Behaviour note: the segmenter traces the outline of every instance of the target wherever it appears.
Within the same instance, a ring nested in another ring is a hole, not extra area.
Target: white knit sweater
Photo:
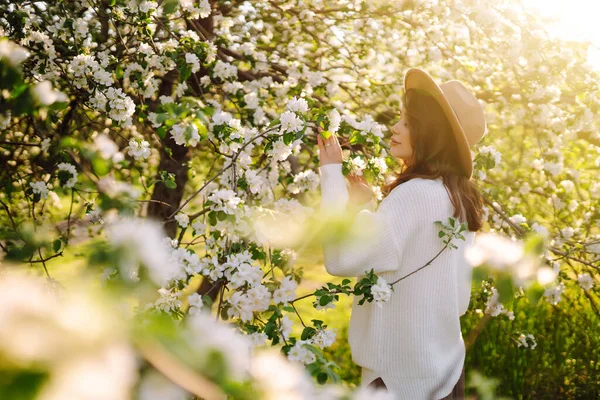
[[[358,298],[354,299],[348,334],[353,361],[362,367],[362,385],[366,386],[378,377],[382,378],[388,389],[398,399],[439,399],[448,395],[460,377],[465,357],[465,347],[461,333],[459,317],[466,312],[470,300],[472,268],[464,257],[464,248],[473,243],[475,232],[465,231],[465,241],[454,239],[458,249],[447,248],[432,264],[396,284],[390,300],[380,307],[375,303],[358,304]],[[434,180],[416,178],[395,187],[374,212],[372,205],[358,211],[351,227],[350,237],[323,245],[324,264],[329,273],[336,276],[360,276],[372,268],[389,283],[423,266],[445,246],[438,236],[439,228],[433,221],[446,222],[453,213],[453,206],[441,178]],[[348,192],[340,163],[319,167],[322,196],[321,210],[327,213],[349,213]]]

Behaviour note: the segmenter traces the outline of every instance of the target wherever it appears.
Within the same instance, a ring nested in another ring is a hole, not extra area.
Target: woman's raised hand
[[[342,150],[337,137],[333,132],[328,139],[323,139],[321,135],[322,128],[318,127],[317,139],[319,150],[320,166],[335,163],[341,164],[343,160],[342,154]],[[353,173],[346,175],[350,183],[349,190],[349,201],[354,204],[363,204],[371,200],[373,193],[368,184],[364,176],[358,176]]]
[[[330,164],[337,163],[341,164],[343,160],[342,155],[342,150],[336,135],[335,133],[331,133],[330,137],[326,139],[322,138],[321,131],[322,133],[324,128],[318,127],[317,140],[319,151],[320,166]]]
[[[350,180],[349,195],[349,201],[354,204],[359,205],[363,204],[370,201],[372,199],[373,193],[366,180],[364,176],[359,176],[351,173],[346,176]]]

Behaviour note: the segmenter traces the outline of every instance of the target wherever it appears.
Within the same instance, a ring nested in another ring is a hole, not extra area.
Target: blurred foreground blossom
[[[27,49],[9,40],[4,39],[0,41],[0,60],[4,59],[5,60],[14,67],[19,65],[22,62],[29,57],[30,53]]]
[[[267,349],[257,353],[252,361],[251,373],[263,393],[262,399],[267,400],[281,400],[304,399],[310,399],[315,397],[313,385],[311,378],[301,364],[289,362],[281,353],[274,349]]]
[[[143,378],[138,389],[138,396],[139,400],[187,400],[191,399],[191,395],[185,390],[171,381],[163,375],[151,369]]]
[[[130,392],[137,378],[137,367],[134,352],[126,340],[125,331],[105,302],[98,301],[83,284],[74,291],[55,291],[44,279],[5,273],[0,278],[0,375],[29,377],[29,386],[40,385],[38,398],[43,400],[76,399],[118,400],[130,399]],[[35,376],[45,377],[38,380]]]
[[[499,235],[477,233],[474,245],[465,250],[465,258],[475,267],[486,263],[494,268],[503,269],[520,261],[524,254],[524,250],[521,243],[503,237]]]
[[[532,254],[526,253],[526,247],[524,242],[510,239],[497,234],[485,233],[478,233],[475,238],[475,243],[465,250],[465,259],[474,267],[485,265],[494,270],[509,273],[519,286],[535,278],[547,279],[547,274],[538,274],[541,263],[540,258]]]
[[[43,81],[33,86],[32,93],[34,97],[40,104],[45,106],[50,105],[56,102],[64,102],[68,101],[68,97],[63,93],[59,91],[54,90],[50,81]]]
[[[150,277],[156,284],[162,287],[180,274],[180,266],[176,263],[170,262],[170,250],[163,240],[166,235],[158,222],[147,219],[126,218],[110,224],[107,229],[109,242],[115,247],[123,250],[119,260],[119,268],[123,279],[130,279],[137,274],[140,262],[147,269]]]

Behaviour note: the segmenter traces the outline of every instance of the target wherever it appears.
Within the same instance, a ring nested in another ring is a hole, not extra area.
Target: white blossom
[[[337,109],[333,108],[328,114],[329,124],[328,131],[333,132],[331,133],[336,133],[339,129],[341,121],[341,117]]]
[[[199,18],[203,19],[208,17],[211,13],[211,6],[209,0],[201,0],[198,2],[198,6],[194,6],[195,0],[179,0],[180,7],[184,11],[190,13],[190,17],[193,19],[199,19]]]
[[[4,130],[5,129],[9,126],[11,122],[11,118],[12,114],[11,115],[11,110],[7,110],[5,114],[0,114],[0,130]],[[42,146],[42,151],[46,151],[43,148]],[[1,40],[0,43],[2,43]]]
[[[292,146],[285,144],[281,137],[279,140],[273,143],[273,148],[268,151],[268,154],[273,157],[273,161],[285,161],[292,153]]]
[[[244,101],[246,104],[246,108],[251,109],[257,109],[259,106],[259,99],[256,93],[255,92],[251,92],[245,95],[244,96]]]
[[[132,138],[129,142],[129,146],[126,148],[127,152],[137,160],[142,159],[147,159],[151,153],[150,149],[150,145],[148,141],[144,140],[139,141]]]
[[[51,82],[47,81],[43,81],[35,85],[32,89],[32,95],[40,104],[45,106],[50,105],[56,102],[64,102],[68,101],[67,95],[59,91],[53,90]]]
[[[379,307],[382,307],[382,303],[386,302],[391,298],[392,287],[382,277],[378,277],[377,283],[371,287],[371,293],[375,302],[376,302]]]
[[[29,184],[32,189],[34,194],[38,194],[39,195],[41,199],[47,199],[49,190],[45,182],[41,181],[36,181],[34,182],[30,182]]]
[[[563,168],[563,163],[558,163],[546,162],[543,164],[543,168],[547,171],[553,176],[557,176],[561,173]]]
[[[565,238],[566,239],[570,239],[574,236],[575,232],[575,230],[571,227],[566,227],[560,230],[561,236]]]
[[[192,228],[196,234],[204,234],[206,228],[206,224],[199,220],[197,220],[191,224]]]
[[[196,125],[192,123],[192,124],[182,122],[172,126],[170,133],[176,143],[176,144],[194,147],[199,143],[200,137],[198,129]]]
[[[564,187],[566,193],[572,191],[575,186],[573,182],[570,180],[563,180],[559,183]]]
[[[45,138],[41,143],[41,150],[44,152],[48,150],[50,146],[51,141],[50,138]]]
[[[185,54],[186,64],[190,64],[192,73],[193,73],[197,72],[200,68],[200,62],[198,58],[195,54],[191,53],[187,53]]]
[[[282,336],[286,339],[288,339],[292,329],[292,321],[287,317],[289,316],[285,315],[281,319],[281,330]]]
[[[286,276],[281,282],[281,286],[275,290],[273,295],[273,299],[275,303],[282,303],[286,304],[295,298],[295,291],[297,287],[297,282],[290,277],[291,276]]]
[[[549,233],[547,228],[540,224],[536,222],[534,222],[531,227],[535,232],[542,236],[547,237]]]
[[[228,214],[234,214],[238,208],[239,204],[243,203],[242,199],[238,197],[234,191],[229,189],[218,189],[213,192],[209,195],[207,199],[214,203],[211,207],[212,210],[217,211],[223,211]]]
[[[367,165],[365,161],[359,156],[356,156],[350,160],[350,165],[351,173],[355,173],[358,177],[363,175],[363,171],[366,167]]]
[[[194,293],[188,296],[189,312],[191,314],[195,314],[201,312],[203,305],[202,297],[199,293]]]
[[[251,342],[253,346],[260,346],[264,345],[268,337],[264,332],[255,332],[247,336]]]
[[[296,98],[295,96],[288,100],[287,107],[288,110],[294,112],[306,113],[308,110],[308,105],[307,101],[303,98]]]
[[[492,294],[488,298],[486,305],[485,313],[495,317],[499,315],[505,311],[503,306],[499,300],[499,294],[496,288],[492,287],[491,290]]]
[[[96,149],[104,159],[113,159],[113,162],[118,157],[119,149],[118,145],[106,134],[103,133],[98,135],[94,139],[94,146]]]
[[[224,62],[218,59],[215,65],[213,71],[214,76],[223,79],[221,80],[226,80],[230,78],[237,78],[237,67],[229,63]]]
[[[298,117],[294,112],[290,111],[285,111],[280,115],[281,130],[284,132],[296,132],[300,131],[304,127],[304,123],[301,118]]]
[[[526,223],[527,221],[527,220],[524,216],[520,214],[515,214],[517,215],[514,215],[509,218],[511,222],[512,222],[517,225],[522,223]]]
[[[315,354],[304,346],[308,342],[303,340],[298,340],[295,344],[289,351],[288,355],[288,359],[292,361],[296,361],[300,362],[304,364],[310,364],[316,361],[316,357]]]
[[[545,290],[544,295],[547,301],[551,304],[555,305],[559,303],[561,299],[561,295],[564,290],[564,283],[560,282],[559,284],[553,287],[549,288]]]
[[[326,330],[320,329],[317,333],[312,339],[312,343],[316,346],[322,349],[331,346],[335,342],[336,338],[336,334],[335,330]]]
[[[295,175],[292,183],[287,186],[287,189],[290,193],[295,194],[306,191],[315,191],[319,184],[319,178],[317,174],[312,170],[308,169],[309,170],[302,171]]]
[[[189,217],[187,214],[183,213],[178,213],[175,217],[175,219],[180,227],[182,228],[186,228],[188,226],[189,222]]]
[[[181,268],[178,264],[171,262],[168,248],[163,241],[165,234],[160,223],[149,219],[140,219],[124,218],[111,223],[107,228],[107,234],[110,245],[128,250],[119,258],[119,267],[122,277],[128,280],[138,268],[139,260],[147,268],[150,278],[157,284],[162,287],[181,276]]]
[[[521,333],[518,339],[518,347],[522,347],[529,348],[533,350],[537,345],[537,344],[533,335],[529,334],[523,334]]]
[[[77,183],[78,175],[77,171],[74,165],[67,163],[61,163],[59,164],[58,165],[58,171],[64,171],[70,174],[70,178],[65,182],[64,187],[68,188],[72,188]]]
[[[7,60],[13,67],[17,66],[29,57],[30,53],[27,49],[9,40],[0,40],[0,60],[3,59]]]
[[[489,145],[491,146],[482,146],[479,151],[480,153],[485,155],[490,154],[493,160],[494,160],[495,166],[498,166],[500,164],[502,156],[500,152],[496,150],[493,146]]]
[[[592,277],[591,277],[589,273],[578,274],[578,279],[577,279],[579,286],[585,290],[585,291],[589,291],[594,286],[594,282]]]

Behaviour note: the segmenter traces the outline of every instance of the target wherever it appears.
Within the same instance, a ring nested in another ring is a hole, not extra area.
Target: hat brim
[[[457,116],[441,88],[439,86],[428,73],[418,68],[410,68],[406,73],[404,77],[404,90],[413,89],[418,89],[426,91],[434,97],[441,107],[450,124],[456,141],[459,154],[459,159],[464,172],[469,179],[472,175],[473,165],[471,154],[467,138]]]

